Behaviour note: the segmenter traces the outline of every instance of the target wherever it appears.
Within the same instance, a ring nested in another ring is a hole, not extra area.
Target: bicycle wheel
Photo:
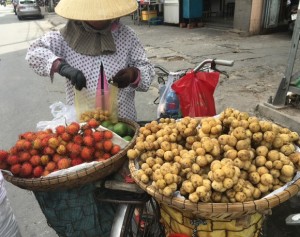
[[[159,207],[154,199],[150,198],[148,201],[141,204],[132,204],[128,205],[124,218],[122,229],[120,237],[152,237],[154,236],[161,237],[165,236],[163,227],[159,220],[160,220],[160,216]]]

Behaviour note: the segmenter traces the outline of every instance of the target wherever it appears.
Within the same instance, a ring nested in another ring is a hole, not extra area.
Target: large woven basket
[[[150,184],[145,184],[140,181],[136,175],[137,169],[136,169],[134,161],[130,161],[129,166],[130,171],[132,176],[137,184],[144,190],[160,203],[163,203],[168,205],[183,212],[187,212],[193,215],[194,217],[213,220],[231,220],[243,217],[244,216],[258,212],[261,213],[265,213],[274,207],[286,201],[293,196],[297,194],[300,190],[300,179],[296,180],[293,184],[289,186],[283,191],[275,195],[266,198],[262,198],[258,200],[250,201],[239,203],[205,203],[201,202],[197,203],[192,203],[191,201],[177,197],[167,197],[161,194]]]
[[[67,174],[54,177],[47,177],[47,176],[39,178],[23,178],[15,177],[3,171],[3,175],[7,181],[23,189],[35,191],[51,191],[60,189],[63,190],[78,187],[91,182],[102,179],[109,175],[118,170],[127,159],[126,155],[128,150],[134,146],[137,135],[139,131],[139,126],[136,122],[123,118],[119,118],[119,121],[123,122],[130,126],[135,132],[132,140],[128,143],[126,147],[117,154],[113,156],[109,159],[102,162],[98,162],[92,166],[88,168],[84,168],[77,171],[71,172]]]

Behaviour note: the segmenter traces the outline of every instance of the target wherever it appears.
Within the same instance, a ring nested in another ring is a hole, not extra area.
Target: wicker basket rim
[[[145,191],[150,195],[154,197],[158,201],[176,207],[180,209],[184,209],[192,212],[196,212],[204,208],[204,207],[212,212],[220,212],[220,213],[225,211],[229,212],[235,206],[235,212],[238,208],[241,211],[246,211],[252,210],[261,211],[272,208],[281,203],[287,200],[296,194],[300,191],[300,177],[296,180],[289,186],[279,193],[268,197],[263,197],[259,199],[252,201],[241,202],[231,203],[206,203],[202,202],[194,203],[186,199],[178,197],[167,197],[157,192],[151,184],[145,184],[140,181],[135,174],[137,170],[136,170],[134,161],[130,160],[129,163],[129,168],[132,176],[137,184]],[[276,201],[272,204],[271,201],[275,201]]]
[[[127,150],[132,147],[138,134],[139,125],[134,121],[124,118],[120,118],[117,120],[126,123],[131,127],[135,128],[135,133],[131,141],[127,144],[125,148],[118,153],[107,160],[102,162],[96,163],[90,167],[86,168],[83,168],[79,170],[73,171],[69,173],[61,175],[48,177],[46,176],[38,178],[24,178],[16,177],[11,174],[7,172],[2,172],[5,179],[10,182],[16,185],[16,187],[19,183],[22,187],[26,187],[28,188],[32,187],[36,188],[39,184],[42,186],[51,184],[52,185],[58,184],[62,183],[59,180],[65,179],[70,181],[76,179],[83,178],[87,175],[91,175],[91,173],[95,173],[101,170],[106,171],[105,168],[124,157],[127,153]]]

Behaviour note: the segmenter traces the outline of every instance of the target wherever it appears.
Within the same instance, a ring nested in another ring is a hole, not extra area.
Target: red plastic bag
[[[179,99],[180,103],[181,112],[183,116],[198,117],[209,116],[213,116],[216,114],[214,97],[213,96],[214,92],[219,80],[220,72],[196,72],[192,71],[187,73],[187,74],[172,84],[172,88],[176,93]]]

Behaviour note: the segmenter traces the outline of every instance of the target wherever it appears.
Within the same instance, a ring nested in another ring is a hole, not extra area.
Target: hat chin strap
[[[112,54],[116,51],[116,47],[114,41],[111,31],[111,23],[106,28],[99,30],[95,29],[91,26],[86,23],[87,22],[70,20],[67,23],[60,31],[61,34],[70,47],[76,52],[81,54],[93,56]]]
[[[102,21],[82,21],[82,24],[86,31],[98,33],[98,32],[101,33],[103,29],[104,30],[109,30],[109,26],[111,25],[112,21],[113,20],[106,20]]]

